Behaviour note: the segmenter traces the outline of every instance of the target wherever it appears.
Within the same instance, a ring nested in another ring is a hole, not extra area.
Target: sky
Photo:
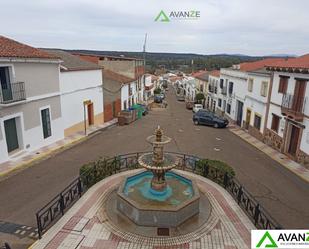
[[[1,0],[0,34],[36,47],[48,47],[68,49],[84,49],[118,51],[142,51],[145,33],[148,34],[146,49],[149,52],[170,52],[212,54],[222,53],[256,55],[288,54],[299,55],[309,53],[309,0],[129,0],[26,0],[22,1],[12,0],[7,1]],[[200,17],[194,20],[172,19],[168,22],[155,21],[156,17],[162,9],[168,16],[171,11],[183,11],[194,10],[200,12]]]

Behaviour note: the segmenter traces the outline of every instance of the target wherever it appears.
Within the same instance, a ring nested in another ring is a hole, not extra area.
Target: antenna
[[[146,47],[147,37],[147,33],[145,33],[145,38],[143,48],[143,53],[144,67],[144,75],[146,72]],[[145,83],[145,76],[144,78],[144,85]]]

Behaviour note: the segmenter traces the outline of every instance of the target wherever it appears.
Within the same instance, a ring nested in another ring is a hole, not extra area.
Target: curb
[[[3,172],[0,172],[0,181],[4,180],[7,176],[16,171],[18,171],[30,167],[36,162],[46,159],[53,154],[56,154],[60,152],[70,148],[78,144],[91,138],[96,135],[97,132],[101,132],[117,125],[117,122],[114,123],[105,127],[100,128],[89,133],[85,136],[72,140],[69,142],[63,145],[53,148],[46,152],[44,152],[37,156],[25,162],[18,164],[13,168]]]
[[[229,128],[229,131],[235,135],[240,138],[247,143],[258,149],[258,150],[262,152],[266,155],[273,160],[277,162],[285,168],[299,177],[306,182],[309,183],[309,178],[304,176],[301,174],[292,169],[287,165],[286,165],[280,160],[279,159],[272,156],[265,152],[260,148],[256,146],[257,145],[248,141],[247,140],[236,133],[234,132],[235,128],[231,128],[233,127]],[[294,162],[293,160],[290,161]]]

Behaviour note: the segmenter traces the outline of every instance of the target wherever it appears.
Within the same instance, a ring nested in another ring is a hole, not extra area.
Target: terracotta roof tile
[[[104,69],[103,72],[103,78],[106,78],[123,83],[124,84],[129,83],[135,81],[135,79],[131,78],[128,77],[118,73],[112,71],[107,69]]]
[[[275,62],[269,63],[268,62],[267,67],[271,67],[269,68],[276,67],[284,68],[303,69],[309,69],[309,54],[305,54],[305,55],[295,58],[290,58]]]
[[[220,77],[220,70],[214,70],[210,72],[210,75],[216,77]]]
[[[56,56],[48,54],[48,53],[36,48],[20,43],[16,41],[3,36],[0,36],[0,57],[21,58],[32,58],[53,59],[59,59]]]
[[[238,69],[241,71],[246,71],[244,72],[260,69],[264,67],[269,64],[270,64],[285,60],[282,58],[269,58],[265,59],[253,62],[246,62],[239,64],[240,68]]]

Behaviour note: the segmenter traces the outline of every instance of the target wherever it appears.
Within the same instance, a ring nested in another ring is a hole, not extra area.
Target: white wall
[[[131,82],[133,83],[127,84],[125,84],[121,89],[121,108],[123,111],[124,107],[124,102],[126,99],[127,103],[127,107],[128,109],[129,99],[131,99],[131,104],[133,98],[135,103],[137,102],[137,95],[136,86],[136,82]],[[130,84],[130,86],[132,90],[132,94],[129,98],[129,86]]]
[[[309,154],[309,119],[307,118],[305,118],[303,122],[304,126],[305,124],[305,129],[303,131],[300,145],[300,149],[306,153],[307,154]]]
[[[248,76],[247,85],[245,91],[246,89],[246,94],[243,113],[243,121],[246,121],[246,113],[248,108],[251,109],[251,116],[250,125],[253,126],[254,124],[254,119],[255,113],[259,114],[261,117],[261,123],[260,132],[263,132],[266,112],[267,102],[268,91],[270,84],[270,75],[264,74],[249,73]],[[261,95],[261,90],[262,82],[265,82],[264,81],[268,83],[267,93],[266,97]],[[250,78],[254,79],[253,80],[253,85],[252,92],[248,92],[248,83]]]
[[[3,139],[0,142],[0,163],[8,160],[19,151],[13,152],[9,156],[7,149],[7,145],[5,137],[4,125],[4,121],[15,117],[17,134],[18,137],[19,149],[30,152],[51,144],[59,140],[64,138],[63,131],[63,127],[62,118],[53,119],[53,109],[48,104],[47,106],[43,106],[37,110],[33,110],[33,112],[38,112],[41,118],[41,109],[49,108],[51,121],[51,136],[44,139],[43,134],[43,129],[42,122],[40,125],[30,129],[25,130],[24,123],[24,113],[22,112],[16,113],[9,115],[0,118],[0,127]]]
[[[104,105],[102,87],[102,70],[82,70],[80,71],[65,71],[60,73],[61,106],[62,110],[63,122],[65,129],[70,127],[78,123],[83,122],[84,118],[84,107],[83,102],[86,100],[90,100],[93,102],[94,110],[94,116],[103,112]]]

